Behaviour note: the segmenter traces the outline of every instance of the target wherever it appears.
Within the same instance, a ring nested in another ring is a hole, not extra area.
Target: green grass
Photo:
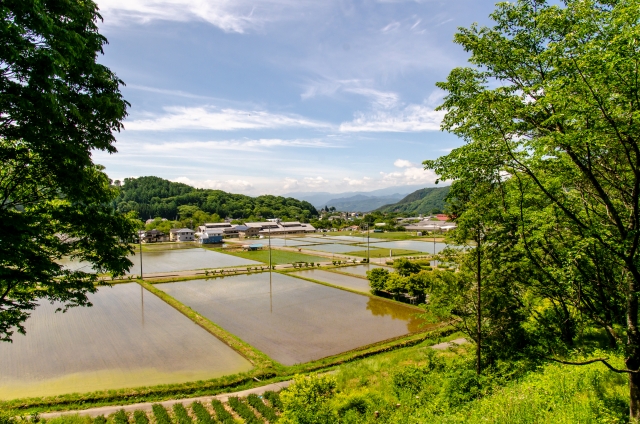
[[[424,253],[410,250],[400,249],[391,249],[392,251],[393,257],[400,256],[428,256]],[[370,249],[369,254],[371,259],[378,258],[388,258],[390,249],[384,248],[380,248],[376,249]],[[367,252],[366,248],[362,251],[358,251],[343,253],[347,256],[367,257]]]
[[[317,256],[314,256],[293,252],[277,250],[272,249],[271,253],[272,255],[272,264],[276,265],[283,264],[288,264],[296,262],[325,262],[330,260],[330,258]],[[248,251],[219,250],[220,252],[268,264],[269,262],[269,250]]]
[[[149,424],[149,420],[145,412],[140,410],[136,410],[133,417],[134,419],[134,423],[137,424]]]

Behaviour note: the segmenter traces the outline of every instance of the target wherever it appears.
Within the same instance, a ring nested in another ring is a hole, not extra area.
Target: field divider
[[[230,347],[241,355],[246,359],[255,367],[261,370],[268,370],[273,368],[275,364],[273,360],[263,353],[241,339],[225,330],[213,322],[177,300],[165,292],[142,280],[136,280],[136,282],[174,308],[198,325]]]

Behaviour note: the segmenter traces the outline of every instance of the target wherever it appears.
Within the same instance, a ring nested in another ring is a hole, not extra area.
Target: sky
[[[445,79],[453,68],[467,65],[468,54],[452,41],[457,28],[470,26],[474,21],[487,26],[495,1],[477,0],[258,0],[96,0],[103,18],[99,29],[110,41],[100,59],[125,82],[122,92],[131,105],[122,132],[117,134],[117,154],[94,152],[94,162],[104,165],[111,179],[153,175],[203,188],[213,188],[250,195],[324,191],[333,193],[372,190],[395,186],[416,185],[433,186],[437,176],[422,169],[421,161],[441,156],[463,143],[456,136],[439,131],[443,112],[434,110],[445,95],[434,84]]]

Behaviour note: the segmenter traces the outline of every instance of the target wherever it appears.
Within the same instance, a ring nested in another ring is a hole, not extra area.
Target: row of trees
[[[543,0],[521,0],[516,3],[500,3],[492,16],[496,26],[461,29],[454,39],[470,54],[471,67],[454,69],[440,86],[447,94],[440,109],[446,111],[442,128],[461,137],[466,144],[444,157],[423,163],[445,180],[454,180],[449,198],[458,225],[454,242],[474,241],[471,252],[455,256],[461,272],[442,274],[441,283],[434,286],[429,312],[442,318],[453,316],[478,344],[478,373],[496,357],[513,358],[525,355],[562,361],[564,354],[578,348],[588,355],[589,334],[601,334],[608,347],[624,351],[626,366],[615,366],[600,356],[579,364],[601,362],[615,372],[629,375],[630,418],[640,419],[640,331],[638,327],[640,284],[640,86],[639,82],[640,33],[640,1],[565,0],[563,7],[549,5]]]

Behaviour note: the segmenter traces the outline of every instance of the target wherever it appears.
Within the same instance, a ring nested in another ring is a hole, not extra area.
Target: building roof
[[[235,230],[240,231],[245,231],[250,228],[252,228],[245,225],[237,225],[236,227],[235,225]]]
[[[188,228],[183,228],[181,229],[171,230],[173,234],[174,233],[194,233],[194,231]]]

